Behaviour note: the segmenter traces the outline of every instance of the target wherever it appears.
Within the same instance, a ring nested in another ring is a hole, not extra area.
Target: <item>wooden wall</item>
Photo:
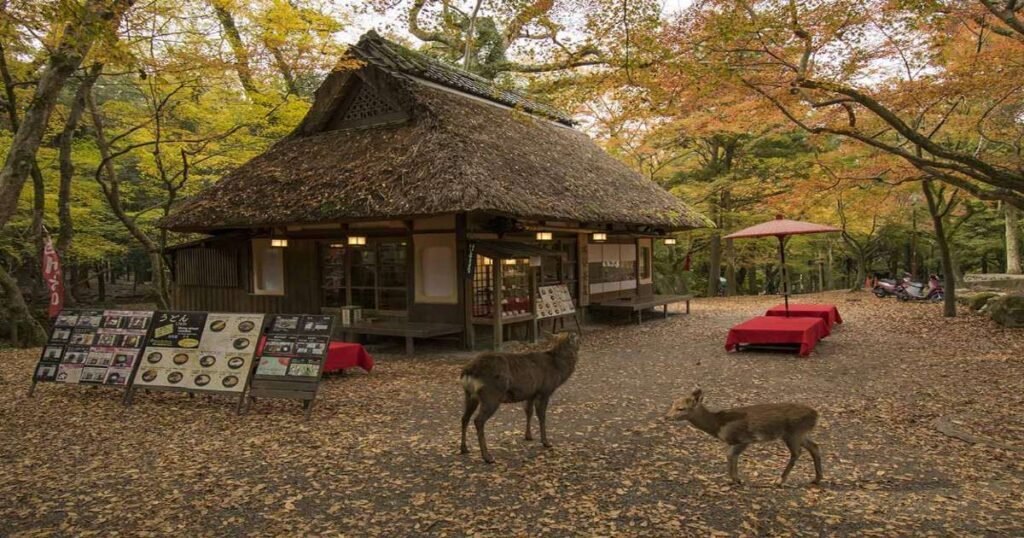
[[[250,293],[250,260],[249,241],[242,239],[232,241],[212,242],[201,246],[175,251],[175,263],[185,263],[191,255],[185,251],[193,249],[216,249],[222,252],[215,258],[236,260],[239,278],[237,286],[206,285],[202,286],[193,285],[183,282],[174,282],[172,300],[174,309],[231,312],[298,313],[320,313],[320,295],[318,287],[320,280],[317,246],[315,241],[291,239],[285,251],[285,294],[281,296],[255,295]],[[199,255],[205,260],[212,256]]]

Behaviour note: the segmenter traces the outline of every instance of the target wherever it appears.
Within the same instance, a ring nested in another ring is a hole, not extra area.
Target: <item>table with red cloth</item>
[[[789,317],[764,316],[757,317],[732,327],[729,331],[725,347],[728,352],[742,345],[799,345],[799,354],[804,357],[811,353],[819,340],[829,335],[830,331],[825,321],[817,317]]]
[[[361,344],[338,341],[331,341],[329,345],[326,359],[322,369],[323,373],[335,372],[355,367],[359,367],[369,373],[375,364],[372,357]],[[261,355],[266,340],[265,336],[261,338],[255,354]]]
[[[829,304],[789,304],[789,317],[818,317],[824,320],[830,330],[834,325],[844,323],[836,306]],[[766,312],[766,316],[774,316],[787,317],[785,305],[778,305],[771,308]]]

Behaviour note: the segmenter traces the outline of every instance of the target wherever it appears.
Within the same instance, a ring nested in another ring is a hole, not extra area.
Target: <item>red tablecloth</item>
[[[373,359],[361,344],[336,341],[331,341],[329,345],[327,357],[323,369],[323,373],[329,373],[355,367],[359,367],[367,372],[371,371],[374,365]],[[266,337],[261,337],[256,353],[257,356],[261,355],[266,341]]]
[[[327,358],[323,370],[325,372],[332,372],[355,367],[359,367],[367,372],[371,371],[374,365],[373,359],[360,344],[336,341],[332,341],[329,346]]]
[[[824,320],[830,329],[835,325],[843,322],[836,305],[826,304],[789,304],[789,317],[818,317]],[[766,313],[767,316],[777,316],[786,317],[786,310],[785,305],[778,305],[769,309]]]
[[[799,355],[803,356],[809,355],[819,340],[830,334],[830,330],[823,319],[814,317],[774,317],[763,316],[754,318],[735,326],[730,329],[725,347],[728,352],[742,344],[763,345],[800,345]]]

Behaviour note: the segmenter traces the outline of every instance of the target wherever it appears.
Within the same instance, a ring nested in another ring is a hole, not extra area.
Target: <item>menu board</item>
[[[575,310],[573,300],[565,283],[560,285],[542,286],[538,287],[537,308],[537,318],[542,319],[574,314]]]
[[[270,320],[265,330],[266,340],[256,371],[256,377],[281,377],[294,380],[312,379],[319,380],[322,364],[328,349],[333,321],[331,316],[315,315],[274,315]]]
[[[184,391],[241,393],[245,390],[264,319],[264,314],[251,314],[159,311],[154,315],[149,340],[133,382],[133,388],[180,390]]]
[[[34,374],[34,382],[46,381],[63,383],[126,386],[139,359],[153,315],[151,311],[103,310],[63,310],[56,318],[47,343],[44,347]]]
[[[323,366],[329,347],[333,317],[321,315],[275,315],[270,317],[264,328],[266,339],[249,391],[249,397],[284,398],[302,400],[305,408],[305,417],[309,418],[318,390]]]

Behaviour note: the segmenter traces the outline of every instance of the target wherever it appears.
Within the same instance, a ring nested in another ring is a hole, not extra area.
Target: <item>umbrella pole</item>
[[[781,263],[781,272],[782,286],[784,294],[784,300],[786,317],[789,317],[788,294],[788,282],[785,257],[784,240],[784,236],[780,235],[778,236],[779,246],[779,251]]]

